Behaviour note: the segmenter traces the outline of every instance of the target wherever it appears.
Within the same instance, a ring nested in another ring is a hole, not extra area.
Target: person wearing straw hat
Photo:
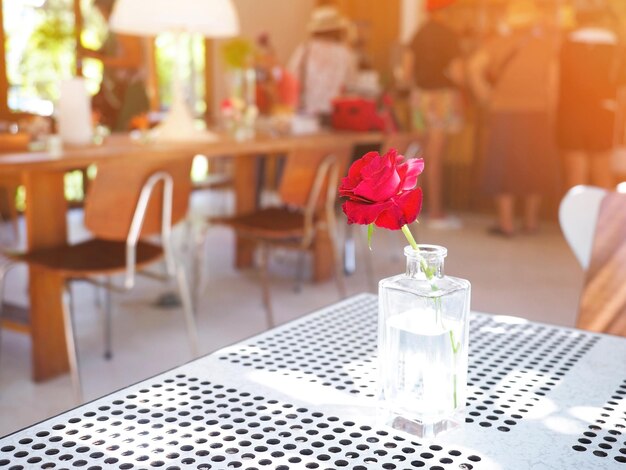
[[[341,94],[347,85],[352,81],[356,71],[356,56],[346,42],[347,30],[349,23],[334,6],[321,6],[313,10],[308,26],[309,38],[295,50],[288,64],[288,69],[296,77],[300,84],[300,110],[306,114],[321,117],[323,122],[328,121],[332,110],[332,100]]]
[[[516,232],[515,207],[516,199],[522,202],[522,231],[529,234],[538,231],[541,197],[558,187],[558,162],[553,134],[550,130],[556,92],[556,71],[557,37],[544,30],[542,14],[533,0],[512,0],[507,6],[505,21],[509,34],[494,39],[470,59],[468,67],[469,80],[475,95],[485,110],[487,126],[482,179],[482,191],[494,199],[496,208],[496,224],[488,230],[493,235],[512,237]]]

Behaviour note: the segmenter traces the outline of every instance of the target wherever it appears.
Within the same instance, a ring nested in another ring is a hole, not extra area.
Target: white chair
[[[585,272],[589,266],[593,242],[600,206],[608,191],[602,188],[591,186],[579,185],[570,189],[561,201],[559,209],[559,218],[560,226],[565,238]]]

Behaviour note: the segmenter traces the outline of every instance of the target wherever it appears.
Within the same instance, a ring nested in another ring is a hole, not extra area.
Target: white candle
[[[63,142],[72,145],[86,145],[92,143],[93,135],[91,108],[91,99],[88,93],[83,78],[74,78],[61,82],[60,88],[60,97],[57,114],[59,129],[59,133]]]

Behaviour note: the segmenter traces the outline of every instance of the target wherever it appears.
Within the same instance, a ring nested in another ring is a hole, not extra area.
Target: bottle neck
[[[435,245],[418,245],[420,251],[415,251],[412,247],[408,246],[404,250],[407,261],[406,274],[410,278],[431,280],[437,278],[442,278],[444,275],[444,259],[447,253],[447,249],[443,247]]]

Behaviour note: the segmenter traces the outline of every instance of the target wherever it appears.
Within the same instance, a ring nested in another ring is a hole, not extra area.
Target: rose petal
[[[422,200],[422,190],[417,188],[418,178],[424,168],[424,163],[422,159],[411,159],[407,160],[394,149],[390,149],[387,153],[382,156],[376,152],[369,152],[352,164],[347,177],[343,178],[339,187],[339,196],[349,199],[341,207],[348,218],[348,222],[365,225],[374,224],[379,227],[396,230],[409,223],[415,221],[421,210]]]
[[[395,171],[391,171],[377,178],[373,178],[362,181],[354,190],[354,194],[374,202],[382,202],[388,200],[396,194],[400,187],[401,180],[399,175]]]
[[[372,204],[367,204],[357,203],[353,201],[346,201],[342,206],[343,211],[346,215],[349,223],[353,224],[368,225],[375,222],[381,213],[389,207],[392,203],[388,201],[384,203]]]
[[[362,180],[355,188],[355,194],[372,201],[381,202],[389,199],[395,195],[400,188],[401,179],[396,170],[395,162],[391,161],[387,154],[384,156],[378,156],[371,160],[370,164],[362,168]]]
[[[411,190],[415,188],[417,184],[418,180],[418,176],[423,172],[424,167],[424,163],[423,159],[417,159],[413,158],[415,159],[410,159],[403,164],[401,168],[398,169],[398,173],[402,176],[401,190]]]
[[[342,179],[338,189],[340,196],[345,197],[351,197],[354,191],[355,183],[350,180],[347,176]],[[356,182],[357,185],[359,183],[357,182]]]
[[[421,188],[416,188],[415,190],[402,193],[398,199],[398,203],[402,208],[404,219],[404,224],[409,224],[414,222],[420,214],[422,208],[423,194]]]
[[[385,153],[384,157],[391,165],[395,166],[403,160],[404,158],[403,156],[399,154],[396,148],[391,148]]]
[[[375,225],[382,228],[386,228],[392,230],[400,230],[404,225],[409,224],[415,221],[421,211],[422,201],[422,192],[421,188],[417,188],[413,191],[407,191],[392,200],[391,204],[387,204],[384,209],[375,220]]]
[[[353,162],[349,169],[348,174],[349,180],[354,181],[360,181],[361,177],[362,168],[370,164],[371,160],[379,156],[378,152],[367,152],[364,156],[357,160]]]
[[[340,196],[348,199],[349,200],[358,203],[372,205],[374,202],[356,195],[353,193],[347,192],[343,192],[345,193],[340,193]]]

